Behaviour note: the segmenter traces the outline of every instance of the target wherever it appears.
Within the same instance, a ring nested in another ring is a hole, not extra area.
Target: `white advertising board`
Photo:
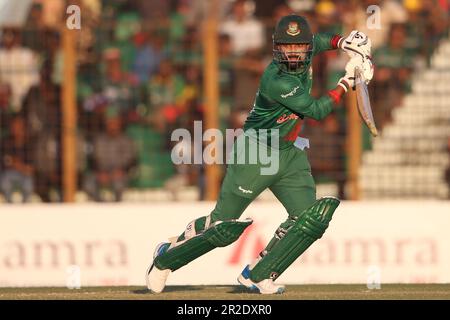
[[[152,256],[154,247],[160,242],[183,231],[187,223],[199,216],[206,215],[214,208],[214,202],[182,202],[178,203],[141,204],[35,205],[4,205],[0,207],[0,287],[35,286],[73,286],[78,284],[82,286],[121,285],[145,285],[144,274]],[[450,283],[450,202],[347,202],[343,201],[337,210],[325,235],[318,241],[279,278],[278,282],[287,284],[334,283],[366,283],[376,281],[383,283]],[[254,222],[237,242],[225,248],[218,248],[175,272],[169,278],[168,285],[224,284],[235,284],[238,274],[263,248],[277,227],[288,216],[282,206],[274,202],[255,202],[246,211],[242,217],[252,217]]]

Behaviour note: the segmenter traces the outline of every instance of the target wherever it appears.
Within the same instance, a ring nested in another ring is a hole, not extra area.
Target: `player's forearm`
[[[304,115],[311,118],[315,120],[321,120],[325,118],[328,114],[332,112],[334,105],[338,105],[342,100],[343,97],[346,92],[344,88],[339,85],[336,88],[329,91],[328,94],[318,99],[313,100],[313,102],[308,109],[308,112]]]
[[[317,99],[312,97],[308,94],[302,94],[298,96],[294,94],[290,96],[283,95],[281,99],[276,100],[283,105],[291,110],[295,113],[316,120],[321,120],[327,116],[333,109],[333,104],[337,101],[329,94],[325,95]],[[332,95],[336,96],[340,96],[343,94],[338,88],[331,91],[337,91]]]
[[[310,117],[316,120],[321,120],[327,116],[333,110],[333,106],[341,103],[342,99],[346,92],[346,91],[342,86],[338,85],[333,89],[329,91],[327,95],[320,98],[314,101],[312,110],[313,111]]]
[[[333,101],[330,96],[326,95],[321,97],[317,99],[311,98],[310,102],[307,104],[302,103],[298,105],[289,107],[293,111],[298,114],[300,114],[306,117],[319,121],[325,118],[333,109]]]
[[[334,50],[340,48],[341,40],[344,38],[340,35],[329,33],[319,33],[315,35],[314,42],[315,40],[316,53],[319,53],[328,50]]]
[[[333,89],[328,92],[328,96],[333,100],[334,104],[339,104],[342,100],[343,97],[346,92],[346,91],[341,85],[337,85],[336,88]],[[348,91],[348,88],[347,89]]]

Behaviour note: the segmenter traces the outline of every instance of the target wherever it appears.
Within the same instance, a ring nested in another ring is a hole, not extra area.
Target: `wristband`
[[[328,91],[328,94],[336,105],[340,103],[342,96],[342,94],[338,93],[335,89],[331,89],[333,90]],[[340,86],[340,83],[339,84]]]
[[[342,39],[343,39],[343,37],[339,35],[334,35],[331,39],[330,43],[332,48],[335,49],[340,48],[340,44]]]

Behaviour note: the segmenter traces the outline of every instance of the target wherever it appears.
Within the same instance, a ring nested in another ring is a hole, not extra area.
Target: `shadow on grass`
[[[175,292],[188,291],[197,291],[202,290],[202,288],[198,286],[168,286],[164,289],[163,293]],[[130,293],[137,294],[152,294],[151,291],[145,288],[144,289],[132,290],[131,289]]]
[[[247,288],[243,286],[231,286],[229,287],[230,291],[228,291],[228,293],[233,294],[259,294],[254,290],[252,290]]]

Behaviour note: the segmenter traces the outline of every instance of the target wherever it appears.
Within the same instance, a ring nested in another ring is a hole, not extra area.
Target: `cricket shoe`
[[[257,283],[253,282],[250,278],[250,267],[251,266],[247,265],[237,279],[240,284],[246,287],[251,290],[257,291],[261,294],[280,294],[284,292],[286,286],[280,285],[276,285],[272,279],[265,279]]]
[[[153,261],[147,270],[146,275],[146,281],[147,287],[151,292],[156,293],[161,293],[165,286],[168,277],[172,270],[168,269],[160,270],[154,265]],[[158,245],[155,250],[153,257],[153,259],[165,253],[170,246],[170,243],[163,242]]]

